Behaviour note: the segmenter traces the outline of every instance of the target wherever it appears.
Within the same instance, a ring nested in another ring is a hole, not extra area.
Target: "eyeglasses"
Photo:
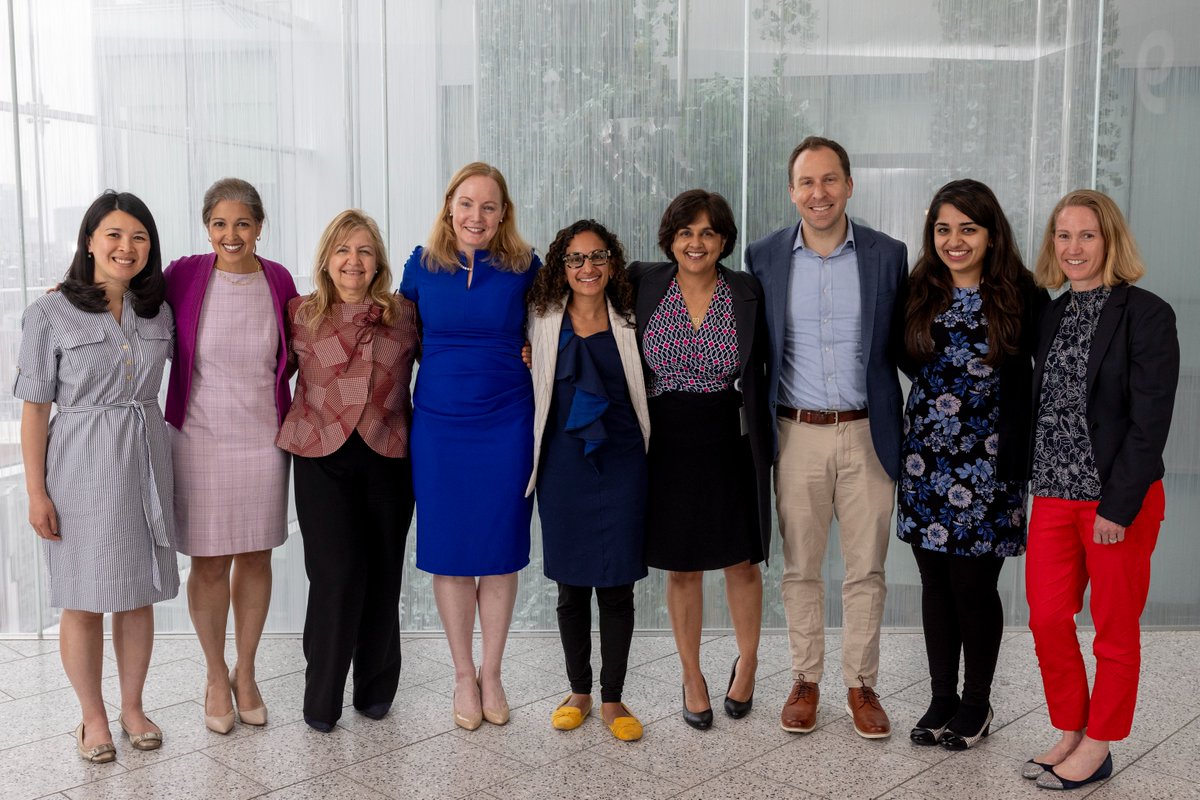
[[[602,267],[606,265],[611,255],[611,251],[607,250],[595,250],[588,254],[581,253],[577,252],[565,254],[563,258],[564,263],[568,268],[577,269],[582,267],[585,259],[591,263],[594,267]]]

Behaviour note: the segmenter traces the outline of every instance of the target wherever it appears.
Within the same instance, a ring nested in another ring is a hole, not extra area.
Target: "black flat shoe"
[[[328,722],[311,717],[307,714],[304,714],[303,718],[306,724],[311,728],[322,733],[330,733],[335,726],[335,723]]]
[[[1021,774],[1023,778],[1033,780],[1037,778],[1044,772],[1051,769],[1055,766],[1030,759],[1023,764]]]
[[[743,701],[735,700],[729,697],[728,693],[731,688],[737,673],[737,666],[740,659],[740,654],[734,660],[727,689],[727,693],[724,699],[724,710],[726,714],[732,718],[739,719],[747,715],[750,711],[753,705],[753,692],[747,700]]]
[[[1041,789],[1058,790],[1072,790],[1109,778],[1113,770],[1111,752],[1093,774],[1085,779],[1077,781],[1059,777],[1052,766],[1037,778],[1036,786]]]
[[[967,750],[983,738],[988,737],[990,730],[990,724],[993,718],[993,710],[989,705],[983,723],[976,733],[964,733],[955,729],[955,720],[951,720],[946,729],[938,739],[938,744],[945,749],[953,751]]]
[[[686,723],[692,727],[699,730],[707,730],[712,726],[713,718],[713,712],[711,707],[701,712],[693,712],[688,709],[686,705],[686,685],[683,688],[683,718]],[[707,685],[705,687],[707,696]]]
[[[932,698],[931,704],[926,712],[918,721],[910,733],[910,739],[914,744],[922,746],[935,746],[957,711],[960,700],[956,694],[952,696],[936,696]]]

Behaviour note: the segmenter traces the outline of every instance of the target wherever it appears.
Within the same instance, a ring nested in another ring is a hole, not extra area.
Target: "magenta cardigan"
[[[175,347],[169,378],[165,414],[166,421],[177,429],[181,429],[185,419],[190,393],[201,308],[216,258],[215,252],[175,259],[164,272],[166,283],[166,299],[175,315]],[[271,294],[280,338],[276,374],[276,400],[278,420],[281,425],[291,403],[287,362],[286,307],[289,300],[298,295],[291,273],[282,265],[258,256]]]

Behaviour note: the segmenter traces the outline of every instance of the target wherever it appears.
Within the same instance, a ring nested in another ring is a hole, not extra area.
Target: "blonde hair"
[[[367,301],[383,308],[383,323],[390,326],[394,323],[399,303],[392,289],[392,275],[382,235],[375,221],[361,210],[349,209],[340,213],[327,225],[318,242],[313,274],[314,290],[297,309],[296,320],[315,328],[322,318],[331,318],[333,305],[339,302],[339,296],[327,269],[329,259],[336,247],[344,242],[357,230],[365,230],[371,238],[375,253],[376,271],[368,288]]]
[[[451,179],[444,194],[443,204],[430,232],[421,260],[427,270],[456,272],[460,267],[458,246],[451,219],[451,202],[459,186],[470,177],[482,176],[493,179],[500,189],[503,206],[503,214],[494,238],[487,249],[493,259],[493,266],[506,271],[523,274],[532,263],[532,247],[522,237],[517,229],[515,211],[504,176],[498,169],[486,163],[477,161],[467,164],[458,170]]]
[[[1105,247],[1105,261],[1102,271],[1102,284],[1108,288],[1123,283],[1133,284],[1145,274],[1145,268],[1132,233],[1116,203],[1106,195],[1094,190],[1082,189],[1068,193],[1058,202],[1049,218],[1036,261],[1035,278],[1039,286],[1054,289],[1061,287],[1068,279],[1058,263],[1054,240],[1058,216],[1066,207],[1079,207],[1091,209],[1096,215]]]

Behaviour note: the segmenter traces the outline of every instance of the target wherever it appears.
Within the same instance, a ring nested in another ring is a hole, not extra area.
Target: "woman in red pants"
[[[1071,289],[1052,301],[1042,321],[1033,390],[1037,402],[1032,481],[1033,505],[1028,538],[1026,574],[1030,619],[1052,725],[1062,733],[1058,743],[1026,764],[1023,774],[1045,789],[1073,789],[1108,777],[1113,771],[1109,743],[1129,736],[1135,706],[1140,662],[1139,618],[1148,596],[1151,557],[1164,513],[1163,454],[1170,423],[1179,368],[1179,349],[1174,313],[1166,301],[1131,285],[1145,273],[1133,238],[1115,202],[1100,192],[1079,190],[1062,197],[1051,215],[1037,260],[1036,277],[1041,286],[1054,289],[1069,281]],[[1090,582],[1096,671],[1090,693],[1074,621]]]

